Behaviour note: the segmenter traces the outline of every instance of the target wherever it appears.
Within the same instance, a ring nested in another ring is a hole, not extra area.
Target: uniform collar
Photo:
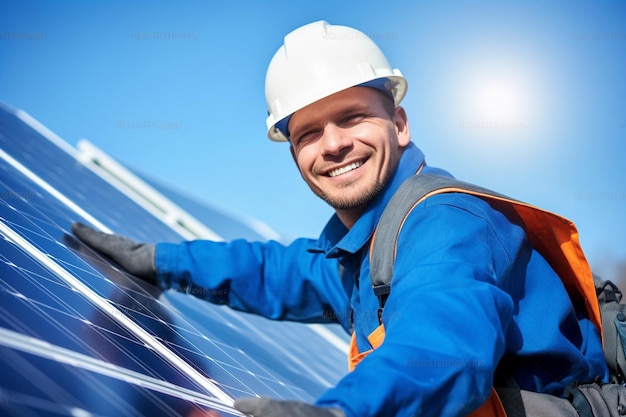
[[[349,231],[334,213],[323,230],[318,240],[319,247],[311,250],[316,252],[321,251],[326,253],[328,257],[339,257],[343,251],[353,254],[360,250],[369,240],[387,204],[395,192],[408,177],[415,174],[417,170],[424,162],[424,153],[411,142],[404,150],[395,172],[390,182],[375,198]]]

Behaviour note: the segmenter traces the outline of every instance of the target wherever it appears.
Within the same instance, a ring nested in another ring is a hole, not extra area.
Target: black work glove
[[[241,398],[236,400],[234,404],[234,408],[243,413],[251,415],[255,417],[345,417],[345,413],[340,408],[323,408],[296,401],[291,401],[275,400],[268,398],[253,398]]]
[[[79,222],[72,223],[72,231],[77,238],[88,246],[106,255],[115,261],[127,271],[132,274],[156,286],[156,270],[154,265],[155,249],[155,245],[136,242],[120,235],[103,233]]]

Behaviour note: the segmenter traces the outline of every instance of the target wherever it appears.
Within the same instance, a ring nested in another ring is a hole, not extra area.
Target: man
[[[269,137],[276,141],[289,141],[292,156],[307,186],[336,210],[319,239],[298,239],[286,247],[277,243],[200,241],[144,245],[74,224],[74,233],[83,241],[114,258],[129,271],[164,288],[201,287],[210,291],[193,291],[210,301],[273,318],[325,323],[334,316],[348,332],[354,328],[350,361],[354,369],[312,405],[266,399],[239,399],[234,407],[257,417],[457,416],[467,416],[487,401],[496,375],[510,376],[523,389],[560,395],[570,383],[608,377],[598,332],[586,317],[578,317],[558,276],[540,254],[530,246],[524,229],[481,199],[458,192],[433,196],[410,212],[399,237],[391,291],[379,322],[377,297],[373,294],[369,272],[369,243],[383,210],[404,179],[424,173],[450,175],[426,165],[423,154],[411,141],[407,114],[399,105],[408,87],[400,72],[391,68],[381,51],[366,35],[350,28],[315,21],[289,34],[269,65],[266,81]],[[337,262],[344,268],[340,276]]]

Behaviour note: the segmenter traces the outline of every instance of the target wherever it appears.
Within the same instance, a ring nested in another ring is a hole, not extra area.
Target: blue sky
[[[265,136],[266,107],[263,94],[265,69],[285,34],[303,24],[321,19],[362,29],[381,46],[393,66],[400,69],[409,82],[409,92],[403,104],[408,111],[413,140],[426,154],[428,164],[446,168],[457,176],[562,214],[578,224],[581,240],[595,270],[613,276],[616,263],[626,264],[626,164],[626,0],[520,1],[476,1],[404,2],[380,1],[253,2],[41,1],[3,2],[0,8],[0,100],[29,113],[72,145],[84,137],[121,162],[228,211],[257,218],[287,236],[317,236],[332,211],[304,185],[289,155],[288,145],[270,142]]]

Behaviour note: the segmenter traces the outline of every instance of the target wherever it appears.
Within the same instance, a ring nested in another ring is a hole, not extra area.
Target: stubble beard
[[[311,187],[314,193],[332,207],[333,209],[346,211],[355,210],[364,210],[386,186],[389,182],[391,178],[391,172],[388,172],[382,180],[366,186],[363,189],[355,190],[356,184],[348,184],[344,186],[345,192],[340,195],[334,196],[327,193],[320,189]]]

